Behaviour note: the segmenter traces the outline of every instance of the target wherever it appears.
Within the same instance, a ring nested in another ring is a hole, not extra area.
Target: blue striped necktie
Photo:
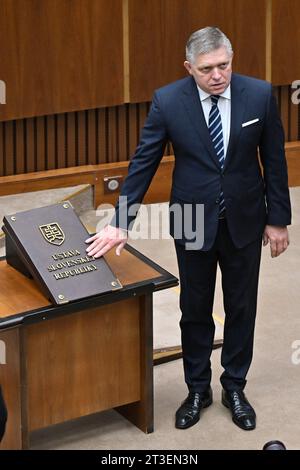
[[[219,95],[211,95],[211,99],[212,105],[209,115],[208,125],[209,131],[212,141],[214,147],[220,164],[221,169],[223,169],[224,165],[225,158],[224,145],[222,124],[220,112],[218,106]],[[225,204],[223,192],[221,191],[219,199],[219,215],[225,212]]]

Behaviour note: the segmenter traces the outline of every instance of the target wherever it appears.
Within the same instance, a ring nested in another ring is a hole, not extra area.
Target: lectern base
[[[0,284],[6,287],[0,295],[0,340],[5,347],[5,364],[0,365],[0,380],[8,410],[7,430],[0,447],[2,449],[25,449],[30,447],[30,433],[35,430],[104,410],[114,408],[144,432],[149,433],[153,431],[153,364],[152,297],[153,290],[177,285],[177,279],[151,262],[129,247],[120,258],[110,254],[109,262],[125,287],[118,291],[59,306],[52,306],[40,292],[34,282],[6,264],[5,260],[0,261]],[[18,296],[13,295],[17,286]],[[25,311],[20,310],[21,304]]]

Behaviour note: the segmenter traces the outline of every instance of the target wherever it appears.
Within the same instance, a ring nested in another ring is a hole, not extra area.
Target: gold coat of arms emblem
[[[65,239],[65,235],[63,231],[57,222],[53,222],[53,223],[46,224],[39,226],[39,228],[44,238],[48,243],[59,246],[63,243]]]

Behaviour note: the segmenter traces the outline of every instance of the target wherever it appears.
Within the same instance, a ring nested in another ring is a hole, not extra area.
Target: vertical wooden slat
[[[44,117],[37,117],[36,120],[36,141],[37,163],[36,161],[37,167],[37,171],[42,171],[46,169],[45,147],[45,122]]]
[[[290,117],[289,122],[290,120],[289,139],[290,141],[294,141],[299,139],[298,129],[299,127],[298,119],[299,117],[299,105],[293,103],[291,99],[291,95],[294,90],[290,89],[289,104],[290,108],[289,113],[290,111]]]
[[[116,162],[117,160],[117,152],[118,144],[117,139],[118,135],[117,130],[117,108],[115,107],[112,107],[108,108],[108,135],[107,133],[108,141],[108,161],[111,162]]]
[[[86,139],[85,118],[85,113],[84,111],[82,112],[77,112],[77,137],[78,151],[77,164],[80,165],[85,165],[86,163]]]
[[[138,125],[139,127],[138,136],[138,140],[140,139],[141,131],[145,123],[146,118],[148,113],[147,110],[147,103],[139,103],[138,108],[139,106],[139,121]]]
[[[5,134],[4,128],[5,124],[4,122],[0,122],[0,176],[4,176],[4,164],[5,148],[4,144]]]
[[[96,161],[96,165],[99,161],[99,137],[98,133],[99,123],[99,110],[97,109],[95,109],[95,149]]]
[[[34,163],[35,171],[37,171],[37,117],[34,117],[33,120],[33,136],[34,154]]]
[[[64,168],[67,166],[66,163],[66,157],[65,136],[65,115],[63,114],[59,114],[58,116],[57,114],[57,119],[56,123],[57,127],[56,133],[57,139],[57,168]]]
[[[75,124],[75,112],[72,112],[67,114],[67,166],[70,167],[76,166],[76,145]]]
[[[300,107],[298,104],[298,137],[300,140]]]
[[[107,128],[106,119],[106,108],[102,108],[98,110],[98,120],[97,118],[98,124],[97,132],[98,140],[98,153],[99,155],[97,164],[98,163],[105,163],[109,160],[107,158],[106,131],[106,126]]]
[[[16,173],[24,173],[25,171],[25,162],[24,141],[24,120],[21,119],[16,121]]]
[[[88,113],[88,159],[87,163],[90,164],[96,164],[97,160],[96,151],[96,110],[89,110]]]
[[[119,145],[118,152],[118,160],[120,161],[124,161],[128,159],[127,146],[127,136],[126,115],[126,105],[123,105],[118,107],[118,141]]]
[[[14,159],[14,144],[13,139],[14,141],[13,134],[13,121],[9,121],[5,123],[5,160],[4,164],[5,168],[5,175],[10,175],[14,174],[15,170]]]
[[[135,151],[137,143],[137,138],[139,130],[138,128],[136,104],[129,104],[128,111],[128,126],[129,132],[128,131],[129,142],[129,157],[131,158],[133,155]]]
[[[26,166],[27,172],[32,172],[36,171],[35,157],[35,153],[34,132],[34,120],[35,119],[31,118],[30,119],[26,119]]]
[[[287,86],[282,86],[281,89],[281,117],[285,133],[285,139],[289,141],[289,87]]]
[[[55,116],[51,115],[45,118],[46,126],[46,152],[47,158],[46,169],[55,169],[56,165],[55,150],[55,122],[54,117]]]
[[[278,105],[280,108],[280,99],[279,95],[280,91],[280,87],[276,86],[274,86],[273,89],[273,94],[275,97]]]

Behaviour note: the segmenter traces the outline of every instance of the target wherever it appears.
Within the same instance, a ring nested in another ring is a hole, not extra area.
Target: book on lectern
[[[92,296],[106,293],[122,288],[121,284],[103,257],[96,259],[88,255],[86,251],[87,245],[84,241],[90,236],[69,201],[5,216],[3,230],[6,236],[6,257],[7,263],[27,276],[33,277],[49,300],[55,304],[62,304]]]

